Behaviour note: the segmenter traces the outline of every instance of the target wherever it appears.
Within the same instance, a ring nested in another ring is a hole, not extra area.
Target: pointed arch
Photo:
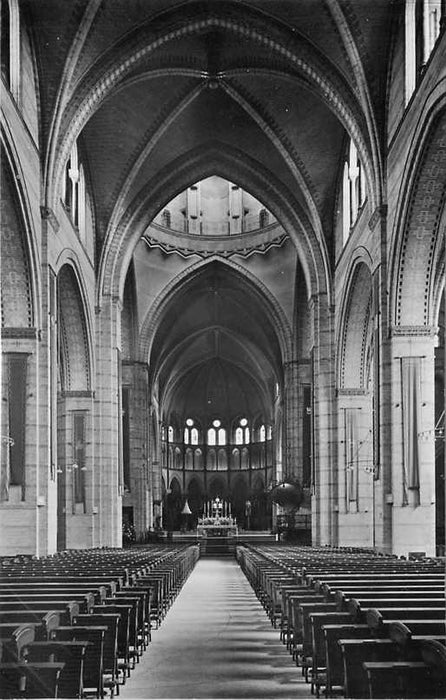
[[[372,278],[370,269],[363,259],[357,259],[351,269],[342,306],[338,345],[338,387],[343,388],[357,388],[366,389],[366,369],[367,351],[373,315],[372,302]]]
[[[267,50],[272,64],[285,64],[288,68],[291,79],[310,85],[343,124],[358,144],[362,159],[367,162],[368,176],[372,190],[378,187],[379,173],[369,151],[376,152],[376,147],[371,147],[376,141],[373,127],[364,116],[365,103],[361,105],[353,85],[300,33],[290,31],[287,26],[277,21],[272,15],[232,3],[222,1],[209,12],[209,4],[200,2],[192,4],[190,12],[184,14],[179,7],[162,13],[138,27],[137,31],[129,33],[125,40],[105,54],[83,78],[78,85],[79,96],[59,105],[57,125],[54,135],[55,148],[48,160],[46,176],[48,192],[54,193],[54,183],[60,180],[60,171],[74,140],[103,101],[123,85],[139,69],[146,66],[148,55],[173,41],[206,31],[219,29],[245,41],[249,41]]]
[[[6,139],[6,134],[2,131],[2,137],[0,154],[1,168],[1,267],[2,328],[38,328],[40,324],[39,301],[40,274],[38,274],[38,256],[35,236],[32,229],[28,197],[26,189],[26,180],[22,176],[22,170],[15,150]]]
[[[392,261],[389,267],[389,277],[391,324],[396,327],[428,327],[434,325],[435,311],[435,278],[437,262],[441,257],[441,249],[444,244],[444,221],[446,186],[446,103],[444,95],[438,97],[438,87],[436,93],[430,96],[425,114],[419,120],[423,132],[415,134],[413,141],[414,146],[407,160],[407,165],[400,187],[399,217],[395,222],[395,231],[402,231],[402,235],[395,235],[393,240]]]
[[[150,355],[152,343],[158,326],[168,306],[176,295],[181,293],[195,276],[199,274],[216,261],[242,277],[256,297],[266,309],[277,336],[281,350],[282,357],[284,362],[292,355],[292,333],[289,323],[281,306],[263,283],[246,269],[231,260],[223,259],[216,254],[206,259],[193,264],[177,275],[162,291],[154,301],[141,325],[140,340],[138,355],[142,361],[146,361]]]
[[[77,277],[74,268],[67,263],[60,270],[57,277],[59,306],[58,318],[62,387],[64,391],[91,391],[92,365],[88,330],[87,325],[85,307]]]
[[[124,213],[115,229],[109,233],[104,243],[99,269],[98,288],[98,304],[102,295],[112,294],[122,298],[124,279],[135,247],[148,225],[172,198],[187,188],[191,183],[213,175],[232,180],[236,171],[239,185],[250,192],[272,212],[292,240],[297,250],[305,279],[307,296],[315,294],[326,294],[331,298],[331,273],[325,242],[317,236],[300,204],[289,189],[285,188],[283,182],[258,162],[238,150],[217,142],[212,142],[180,157],[161,172],[139,192]]]

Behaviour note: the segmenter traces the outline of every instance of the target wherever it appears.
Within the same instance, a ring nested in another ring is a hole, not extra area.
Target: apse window
[[[186,421],[186,425],[184,429],[184,443],[187,444],[197,445],[199,441],[199,437],[198,430],[194,425],[194,420],[189,417]]]
[[[245,418],[241,418],[235,432],[235,443],[239,445],[246,444],[250,443],[250,431],[248,425],[248,420]]]
[[[207,438],[208,445],[226,445],[226,430],[221,426],[221,422],[218,418],[212,421],[212,427],[208,429]]]

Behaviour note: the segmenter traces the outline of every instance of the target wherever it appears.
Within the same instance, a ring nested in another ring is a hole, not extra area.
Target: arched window
[[[162,213],[161,217],[163,226],[170,229],[171,227],[171,215],[170,211],[167,209],[162,212]]]
[[[212,421],[212,427],[209,428],[207,432],[207,441],[208,445],[226,445],[226,430],[221,426],[221,422],[218,418]]]
[[[162,426],[161,429],[161,440],[165,440],[166,438],[166,431],[165,426]]]
[[[169,442],[173,442],[174,440],[174,430],[172,426],[169,426],[168,429],[168,440]]]
[[[1,5],[1,70],[3,79],[17,102],[19,97],[20,77],[20,20],[18,0],[2,0]]]
[[[249,453],[248,448],[244,447],[241,451],[241,469],[248,469],[249,467]]]
[[[250,430],[248,426],[248,420],[245,418],[241,418],[235,432],[235,444],[239,445],[244,444],[248,444],[250,441]]]
[[[208,451],[207,460],[207,469],[211,471],[215,471],[217,468],[217,457],[215,449],[212,449]]]
[[[185,458],[185,468],[188,469],[193,469],[194,467],[193,451],[190,447],[186,449]]]
[[[208,445],[215,445],[216,443],[216,430],[213,428],[209,428],[208,431],[207,435],[207,439]]]
[[[79,170],[78,197],[78,203],[76,225],[78,229],[81,240],[84,244],[86,241],[86,189],[84,169],[83,165],[80,163]]]
[[[186,424],[184,430],[184,444],[191,444],[195,445],[198,444],[198,430],[194,427],[194,420],[191,418],[186,419]]]
[[[362,166],[357,149],[353,141],[354,140],[350,140],[349,148],[346,161],[344,165],[342,189],[343,215],[343,245],[347,241],[352,227],[356,221],[360,210],[365,200],[365,192],[363,172]]]
[[[415,89],[440,34],[442,8],[441,10],[442,0],[406,0],[405,10],[405,104],[407,105]]]
[[[241,466],[240,459],[240,451],[237,447],[232,450],[231,457],[231,469],[235,470],[239,470]]]
[[[259,215],[259,228],[263,228],[269,225],[269,214],[267,210],[263,208],[263,209],[260,210]]]
[[[175,448],[175,461],[174,468],[180,470],[178,469],[182,469],[182,457],[180,448],[176,447],[178,448]]]
[[[227,454],[226,450],[222,448],[221,447],[218,451],[217,460],[218,458],[218,469],[221,470],[227,470],[228,467]]]
[[[63,200],[65,207],[69,214],[74,225],[78,230],[81,240],[85,243],[85,224],[86,202],[86,193],[84,169],[79,160],[78,147],[76,142],[71,149],[70,156],[66,164],[65,171],[63,194]]]
[[[265,442],[266,438],[266,433],[265,426],[266,425],[262,424],[259,429],[259,441],[261,442]]]
[[[271,440],[272,438],[272,427],[273,426],[269,425],[267,427],[267,440]]]
[[[201,449],[196,449],[195,452],[194,466],[195,470],[202,470],[203,468],[203,454]]]
[[[2,0],[1,5],[1,67],[2,77],[8,87],[10,87],[10,81],[11,74],[10,67],[10,52],[11,48],[10,43],[10,15],[9,0]]]

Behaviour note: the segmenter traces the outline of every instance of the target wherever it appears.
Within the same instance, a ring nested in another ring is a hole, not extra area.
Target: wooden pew
[[[322,595],[316,595],[311,588],[306,588],[296,593],[291,593],[288,597],[287,607],[288,617],[287,635],[290,639],[289,646],[293,656],[293,659],[295,659],[297,651],[301,651],[301,647],[303,642],[302,633],[299,626],[298,617],[298,606],[300,602],[313,603],[325,603],[326,601]]]
[[[8,594],[19,594],[23,596],[30,594],[39,594],[52,595],[53,592],[58,595],[66,595],[70,600],[70,593],[79,594],[83,592],[93,592],[95,603],[98,603],[108,595],[115,595],[115,586],[103,585],[99,585],[96,583],[87,583],[80,578],[77,583],[47,582],[42,587],[42,583],[30,582],[23,583],[12,581],[6,582],[0,581],[0,597],[3,601]]]
[[[143,587],[136,585],[132,587],[124,588],[116,593],[116,603],[119,604],[120,598],[138,596],[142,602],[139,607],[140,615],[143,619],[142,629],[144,630],[144,639],[146,647],[151,638],[151,621],[152,617],[151,613],[152,601],[154,594],[154,589],[150,587]]]
[[[327,662],[326,647],[324,635],[324,626],[329,625],[347,625],[352,623],[352,619],[350,614],[345,612],[318,612],[309,614],[309,620],[311,628],[312,654],[311,681],[311,690],[315,689],[318,698],[322,687],[326,688],[328,683],[327,676]]]
[[[86,613],[91,611],[95,603],[95,596],[91,591],[79,593],[80,592],[71,592],[68,596],[65,592],[48,594],[31,592],[27,593],[19,591],[20,592],[10,592],[1,594],[0,609],[15,605],[18,610],[20,605],[27,606],[41,604],[45,606],[49,605],[56,609],[60,603],[65,604],[74,601],[78,603],[79,607],[79,612]]]
[[[33,642],[28,645],[27,652],[27,657],[30,662],[62,662],[64,665],[59,677],[57,697],[62,698],[83,698],[84,694],[83,673],[85,654],[88,647],[89,643],[76,641],[54,641]]]
[[[57,697],[57,686],[60,674],[64,666],[64,663],[54,662],[31,663],[29,662],[20,661],[18,662],[12,662],[0,663],[0,681],[1,697],[8,698],[15,698],[19,697],[32,698],[53,698]]]
[[[1,631],[1,636],[0,641],[2,649],[2,654],[0,658],[2,662],[16,662],[23,658],[24,652],[30,642],[35,641],[35,626],[23,624],[19,626],[13,626],[9,628],[3,628]]]
[[[105,626],[78,626],[61,626],[52,632],[54,641],[77,641],[85,643],[89,642],[88,652],[85,656],[84,660],[83,679],[84,693],[94,694],[96,698],[104,698],[103,673],[103,655],[104,637],[108,628]]]
[[[59,613],[61,621],[67,621],[71,622],[79,613],[79,603],[75,601],[63,601],[34,602],[30,601],[25,603],[0,603],[0,621],[8,622],[14,619],[14,616],[22,621],[32,621],[43,617],[50,612],[55,611]]]
[[[12,611],[0,613],[0,628],[3,624],[7,625],[14,624],[18,625],[23,624],[32,625],[43,629],[42,634],[45,638],[48,638],[50,631],[59,625],[61,620],[69,618],[70,622],[78,611],[78,607],[71,610],[73,616],[67,615],[63,612],[52,610],[34,610],[30,611],[26,610]]]
[[[371,698],[426,698],[445,697],[436,695],[436,684],[432,677],[431,668],[423,662],[405,661],[368,661],[363,664],[364,671],[367,677],[367,695]]]
[[[308,681],[308,673],[313,664],[312,655],[312,647],[311,628],[309,614],[319,612],[321,613],[336,612],[336,606],[334,603],[316,602],[306,603],[308,602],[298,602],[296,605],[296,625],[294,633],[299,641],[302,645],[302,650],[300,655],[298,661],[302,667],[304,677]]]
[[[344,687],[345,697],[350,698],[364,698],[368,697],[368,680],[363,665],[365,661],[400,661],[401,651],[399,646],[390,639],[340,639],[338,643],[341,649],[343,659],[344,677]]]
[[[84,627],[105,627],[103,642],[103,658],[102,662],[103,670],[103,677],[102,682],[104,689],[109,690],[112,697],[117,689],[118,681],[118,630],[121,620],[121,615],[115,611],[111,611],[107,606],[96,606],[93,613],[89,614],[80,614],[76,620],[75,628],[79,626]],[[99,608],[100,612],[96,612]]]

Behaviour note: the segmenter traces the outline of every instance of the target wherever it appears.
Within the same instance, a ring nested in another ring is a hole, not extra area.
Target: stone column
[[[392,508],[389,502],[389,495],[392,489],[392,472],[393,464],[391,439],[392,431],[392,418],[391,401],[392,389],[391,368],[392,364],[387,315],[388,300],[385,268],[382,264],[374,270],[372,277],[372,288],[374,315],[374,389],[375,395],[374,428],[374,455],[376,472],[375,477],[375,545],[378,550],[390,554],[392,550]],[[378,216],[381,223],[381,236],[385,237],[385,210]]]
[[[313,319],[313,335],[314,339],[313,356],[313,395],[314,399],[313,412],[314,447],[313,457],[314,485],[314,495],[312,505],[312,522],[313,544],[337,544],[337,514],[335,507],[337,500],[337,472],[334,466],[334,438],[335,434],[334,385],[333,317],[327,303],[327,298],[324,294],[312,297],[310,302]]]
[[[298,373],[298,363],[295,359],[284,363],[284,408],[283,441],[284,451],[283,455],[284,459],[284,472],[288,478],[293,478],[298,479],[302,484],[302,465],[299,456],[299,396]]]
[[[123,485],[120,476],[122,455],[120,453],[120,442],[119,437],[121,428],[119,371],[120,325],[121,306],[119,299],[112,297],[103,297],[101,307],[97,309],[96,366],[96,380],[97,439],[96,450],[95,489],[98,502],[94,505],[97,509],[98,529],[96,546],[106,546],[119,547],[122,543],[122,495]]]
[[[130,492],[124,494],[123,505],[128,506],[133,506],[135,530],[137,534],[145,533],[149,526],[149,510],[151,511],[149,495],[148,472],[148,445],[149,423],[148,396],[148,368],[146,363],[131,361],[124,361],[123,366],[122,384],[129,387],[130,392],[129,399],[129,422],[130,426],[129,437],[130,467]]]
[[[46,370],[45,353],[40,354],[40,345],[36,330],[29,328],[20,329],[6,328],[2,330],[2,363],[4,372],[8,372],[9,362],[20,355],[26,367],[26,385],[23,392],[24,416],[23,435],[23,483],[14,485],[3,473],[0,515],[0,528],[2,535],[1,550],[3,554],[14,554],[19,552],[42,556],[55,550],[55,527],[50,531],[52,498],[56,491],[56,485],[54,481],[50,484],[48,461],[48,425],[45,401],[45,376],[40,374],[43,365]],[[15,446],[8,440],[16,438],[8,421],[10,395],[19,389],[11,383],[8,375],[2,374],[2,407],[1,411],[2,423],[2,469],[11,464],[11,452]],[[43,399],[40,391],[42,387]]]

